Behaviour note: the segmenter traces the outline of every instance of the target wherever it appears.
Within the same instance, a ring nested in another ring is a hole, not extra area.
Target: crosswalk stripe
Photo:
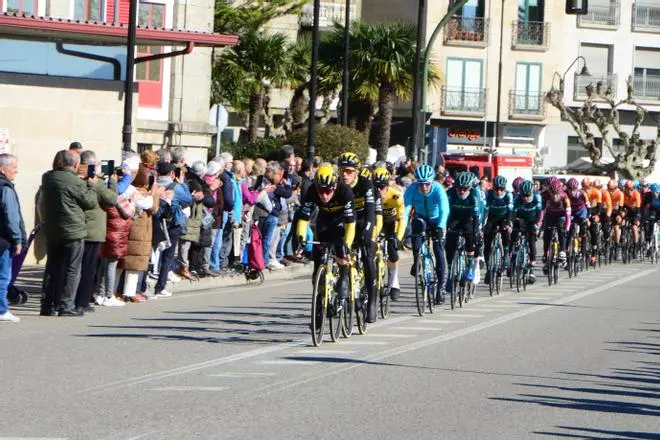
[[[425,320],[421,320],[417,322],[420,324],[432,324],[430,325],[437,324],[450,324],[461,323],[465,323],[465,321],[463,320],[441,320],[431,319],[427,319]]]
[[[385,345],[389,344],[389,342],[383,341],[376,341],[358,340],[354,340],[353,339],[346,341],[342,341],[342,345],[355,345],[357,346],[362,345],[366,346],[377,345]]]
[[[355,351],[343,350],[333,350],[329,349],[327,350],[310,347],[308,350],[298,351],[297,354],[306,355],[315,355],[319,354],[328,355],[347,355],[356,353]]]

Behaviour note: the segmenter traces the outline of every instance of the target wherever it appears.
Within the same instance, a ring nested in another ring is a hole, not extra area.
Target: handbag
[[[208,229],[212,228],[212,226],[215,220],[214,216],[212,214],[211,210],[205,207],[203,207],[201,223],[202,227],[202,229]]]

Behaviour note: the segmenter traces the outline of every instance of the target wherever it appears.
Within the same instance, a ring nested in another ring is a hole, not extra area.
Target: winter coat
[[[27,246],[27,237],[18,197],[13,183],[0,173],[0,239],[3,242],[1,247]]]
[[[128,243],[129,233],[133,222],[132,219],[124,219],[120,214],[116,207],[112,207],[107,210],[107,226],[106,241],[102,244],[100,254],[102,257],[116,259],[124,258],[128,252]]]
[[[151,253],[152,245],[153,224],[152,219],[152,210],[144,210],[138,209],[129,232],[127,254],[124,259],[121,267],[126,270],[133,271],[142,272],[147,270]],[[150,197],[149,192],[143,188],[137,189],[143,197]]]
[[[43,175],[42,182],[42,197],[46,222],[45,229],[47,239],[52,243],[60,243],[72,240],[83,240],[87,235],[85,212],[98,206],[98,198],[97,193],[89,182],[82,181],[72,170],[53,170]]]
[[[98,203],[97,207],[85,211],[86,224],[87,228],[87,235],[84,241],[91,242],[104,242],[106,239],[106,232],[107,219],[106,210],[116,205],[117,201],[116,185],[112,183],[111,188],[107,188],[103,181],[100,181],[93,187],[96,192],[98,199]]]
[[[187,230],[185,234],[180,239],[184,241],[197,242],[199,241],[202,223],[203,207],[203,202],[195,202],[191,210],[191,215],[188,219],[187,224]]]

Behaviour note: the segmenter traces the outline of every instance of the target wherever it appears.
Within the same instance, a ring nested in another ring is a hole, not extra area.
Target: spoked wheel
[[[553,283],[556,285],[558,282],[559,267],[559,263],[555,258],[555,260],[553,263]]]
[[[498,270],[496,272],[496,294],[499,296],[501,292],[503,280],[503,276],[504,266],[502,259],[500,255],[499,261],[500,261]],[[471,290],[474,291],[474,288]],[[472,292],[471,295],[472,297]]]
[[[549,253],[546,259],[547,270],[548,286],[552,286],[553,282],[554,262],[555,256],[556,258],[555,253],[554,246],[551,244],[549,251]]]
[[[326,279],[327,269],[323,266],[319,267],[316,275],[314,279],[311,312],[311,322],[310,324],[312,336],[312,341],[314,346],[319,346],[322,342],[325,330],[325,322],[327,314],[328,314],[326,296]]]
[[[338,341],[341,333],[345,311],[348,301],[345,301],[345,306],[339,313],[335,312],[338,304],[338,295],[336,291],[335,294],[328,298],[333,302],[333,307],[328,307],[329,324],[329,328],[331,339],[334,342]],[[347,282],[349,283],[348,286],[349,290],[351,288],[350,283],[350,273],[349,273]],[[339,281],[337,282],[337,289],[339,285]]]
[[[357,306],[357,302],[362,300],[360,299],[361,292],[361,286],[355,284],[357,277],[354,271],[357,271],[357,268],[351,268],[350,270],[349,297],[344,308],[341,324],[341,333],[346,338],[350,338],[353,333],[354,329],[356,309],[360,308],[361,304]]]
[[[385,262],[380,252],[377,257],[378,279],[378,286],[377,293],[379,300],[381,318],[384,319],[388,317],[389,311],[389,290],[386,285],[388,274],[388,270],[385,265]]]
[[[519,294],[522,286],[523,288],[523,284],[524,272],[525,272],[524,267],[523,252],[519,252],[516,257],[516,261],[514,262],[513,269],[512,278],[515,277],[516,285],[516,290]]]
[[[583,264],[584,270],[585,272],[589,271],[591,263],[591,246],[590,241],[588,237],[588,233],[582,238]]]
[[[496,262],[495,251],[493,250],[490,256],[488,265],[489,283],[489,293],[491,297],[494,295],[496,288],[496,272],[498,269],[498,263]]]
[[[423,262],[424,256],[420,254],[417,259],[416,265],[415,280],[415,292],[417,309],[419,316],[423,316],[425,312],[426,303],[426,282],[424,270],[424,266]]]
[[[460,269],[459,264],[457,260],[457,256],[456,255],[453,261],[452,261],[450,274],[451,278],[451,287],[452,287],[450,295],[450,303],[452,311],[455,308],[457,301],[460,285],[459,279],[460,275]]]
[[[438,284],[437,275],[435,271],[435,265],[432,257],[427,260],[426,266],[426,283],[427,301],[429,312],[432,314],[434,310],[435,300],[435,295]]]
[[[390,299],[389,288],[381,287],[380,298],[380,310],[381,318],[384,319],[388,317],[390,305]]]
[[[571,239],[571,244],[569,252],[567,256],[567,260],[568,270],[569,279],[576,275],[575,270],[576,266],[573,263],[576,258],[574,246]]]
[[[368,293],[365,286],[363,286],[357,300],[360,307],[356,307],[355,316],[356,321],[359,334],[362,335],[366,333],[367,329],[366,315],[367,311],[368,303]]]

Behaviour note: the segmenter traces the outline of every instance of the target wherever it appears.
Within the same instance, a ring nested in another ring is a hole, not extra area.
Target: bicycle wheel
[[[591,264],[591,245],[589,237],[589,233],[588,231],[582,239],[582,252],[583,252],[582,256],[584,271],[588,272]]]
[[[504,253],[501,242],[499,244],[500,248],[498,254],[498,269],[495,274],[496,276],[496,294],[499,296],[501,292],[503,280],[504,264]],[[473,296],[474,288],[471,288],[470,296]]]
[[[575,260],[575,251],[573,241],[573,239],[571,239],[571,243],[569,251],[567,257],[567,264],[569,279],[574,278],[572,277],[576,275],[574,271],[575,267],[572,262]]]
[[[389,311],[389,295],[387,283],[388,271],[382,253],[379,252],[377,255],[377,268],[378,272],[377,289],[377,293],[379,300],[379,307],[382,320],[388,317]]]
[[[423,316],[425,312],[425,308],[426,306],[425,301],[426,291],[424,267],[424,263],[423,261],[425,257],[423,248],[417,259],[416,265],[415,280],[415,291],[416,303],[417,309],[419,316]]]
[[[366,334],[367,328],[366,316],[368,304],[368,294],[366,286],[362,286],[358,298],[359,303],[360,307],[356,308],[355,313],[355,319],[357,326],[359,335]]]
[[[329,324],[329,329],[331,340],[334,342],[338,341],[341,334],[341,330],[343,323],[343,316],[345,312],[345,308],[341,308],[343,309],[337,313],[336,312],[332,313],[330,308],[328,308]],[[333,305],[332,310],[336,310],[336,307],[338,303],[338,295],[335,291],[332,296],[328,296],[328,304],[332,300]],[[337,284],[337,288],[339,287],[341,275],[337,274],[338,279]],[[350,272],[349,275],[349,280],[347,280],[348,284],[348,288],[350,289]]]
[[[550,246],[548,255],[546,259],[547,270],[548,286],[552,286],[553,282],[554,262],[555,257],[556,259],[555,250],[555,244],[553,241]]]
[[[525,270],[524,267],[524,253],[521,249],[516,255],[516,259],[512,267],[512,278],[515,278],[516,290],[517,293],[520,293],[521,288],[523,285],[523,278]]]
[[[354,329],[356,309],[362,306],[356,304],[360,299],[361,281],[361,273],[357,267],[351,267],[349,271],[350,274],[349,279],[349,293],[341,323],[341,332],[344,338],[350,338],[353,333]]]
[[[429,312],[432,314],[434,310],[435,300],[435,295],[438,283],[436,274],[435,269],[435,264],[433,257],[429,254],[425,264],[427,301]]]
[[[559,265],[558,257],[557,256],[553,262],[553,283],[556,285],[558,283]]]
[[[466,257],[464,251],[462,251],[459,256],[459,271],[460,271],[458,279],[459,283],[458,299],[459,307],[463,307],[465,296],[465,286],[466,282],[465,277],[466,267]]]
[[[489,293],[491,297],[493,296],[496,288],[496,279],[495,272],[497,267],[496,265],[495,250],[495,246],[491,250],[489,258],[487,270],[489,275]]]
[[[322,342],[325,330],[325,321],[327,314],[327,308],[326,285],[327,287],[326,278],[327,270],[325,266],[320,266],[314,278],[311,311],[311,322],[310,327],[312,335],[312,340],[314,347],[319,346]]]
[[[450,301],[452,311],[455,307],[457,302],[458,292],[460,284],[459,282],[460,272],[460,268],[457,260],[457,256],[455,256],[452,262],[451,266],[450,277],[451,284]]]

